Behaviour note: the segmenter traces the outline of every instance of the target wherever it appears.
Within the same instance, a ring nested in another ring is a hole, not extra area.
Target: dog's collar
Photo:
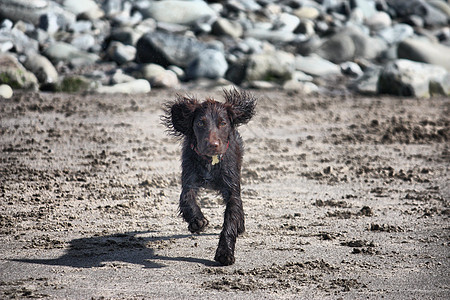
[[[215,165],[219,163],[223,160],[224,154],[219,154],[211,156],[204,155],[199,152],[196,146],[192,143],[191,145],[191,149],[195,151],[198,156],[205,160],[212,165]],[[228,150],[229,146],[229,142],[228,140],[227,145],[225,152]]]

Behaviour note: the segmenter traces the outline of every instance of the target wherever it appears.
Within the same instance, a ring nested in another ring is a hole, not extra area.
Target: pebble
[[[75,91],[70,88],[59,88],[62,81],[69,82],[76,75],[89,81],[110,84],[111,90],[129,93],[150,91],[150,87],[169,88],[210,86],[237,85],[256,88],[282,88],[286,90],[313,93],[322,91],[329,77],[339,77],[349,82],[349,88],[355,92],[369,94],[389,93],[397,95],[410,94],[416,96],[447,95],[450,64],[450,36],[449,31],[450,7],[447,2],[418,0],[402,1],[357,0],[347,1],[337,0],[315,1],[310,0],[280,1],[256,0],[194,1],[168,0],[163,1],[93,0],[0,0],[0,60],[6,54],[12,55],[7,61],[16,60],[7,70],[15,84],[8,84],[13,88],[39,88],[48,90],[48,85],[54,85],[60,90]],[[394,71],[412,76],[411,82],[428,82],[429,88],[414,86],[408,91],[406,79],[400,78],[401,83],[384,81]],[[428,77],[420,73],[434,70],[440,76]],[[89,85],[89,89],[105,92],[109,87],[102,86],[97,89]],[[107,60],[111,67],[106,73],[102,66]],[[19,80],[18,73],[25,71],[26,80]],[[157,73],[142,75],[151,69]],[[397,86],[402,86],[405,90],[399,91]],[[419,67],[413,63],[423,63]]]
[[[8,99],[12,97],[13,93],[13,91],[11,87],[10,86],[5,84],[1,84],[0,87],[0,97],[5,98],[3,99]]]

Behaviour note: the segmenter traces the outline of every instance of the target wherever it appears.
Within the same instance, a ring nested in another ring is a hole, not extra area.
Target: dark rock
[[[136,48],[137,48],[137,52],[136,57],[139,62],[144,63],[155,63],[165,67],[173,64],[184,68],[203,51],[209,48],[214,48],[214,46],[201,42],[194,38],[159,32],[152,32],[144,35],[138,40]]]

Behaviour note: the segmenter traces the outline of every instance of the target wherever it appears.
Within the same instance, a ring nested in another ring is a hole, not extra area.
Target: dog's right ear
[[[167,103],[164,110],[165,114],[161,116],[161,120],[163,124],[167,127],[169,133],[175,136],[188,136],[193,134],[193,121],[195,110],[199,107],[199,103],[195,98],[191,98],[178,95],[175,101]]]

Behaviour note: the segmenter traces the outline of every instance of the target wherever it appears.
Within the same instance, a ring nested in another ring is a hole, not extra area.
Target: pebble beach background
[[[156,88],[187,89],[193,88],[237,86],[260,89],[281,89],[308,94],[337,90],[373,95],[384,94],[419,97],[450,95],[450,6],[448,1],[438,0],[296,0],[274,1],[269,0],[189,1],[168,0],[164,1],[134,0],[0,0],[0,96],[10,98],[14,90],[23,89],[47,91],[113,93],[147,93]]]

